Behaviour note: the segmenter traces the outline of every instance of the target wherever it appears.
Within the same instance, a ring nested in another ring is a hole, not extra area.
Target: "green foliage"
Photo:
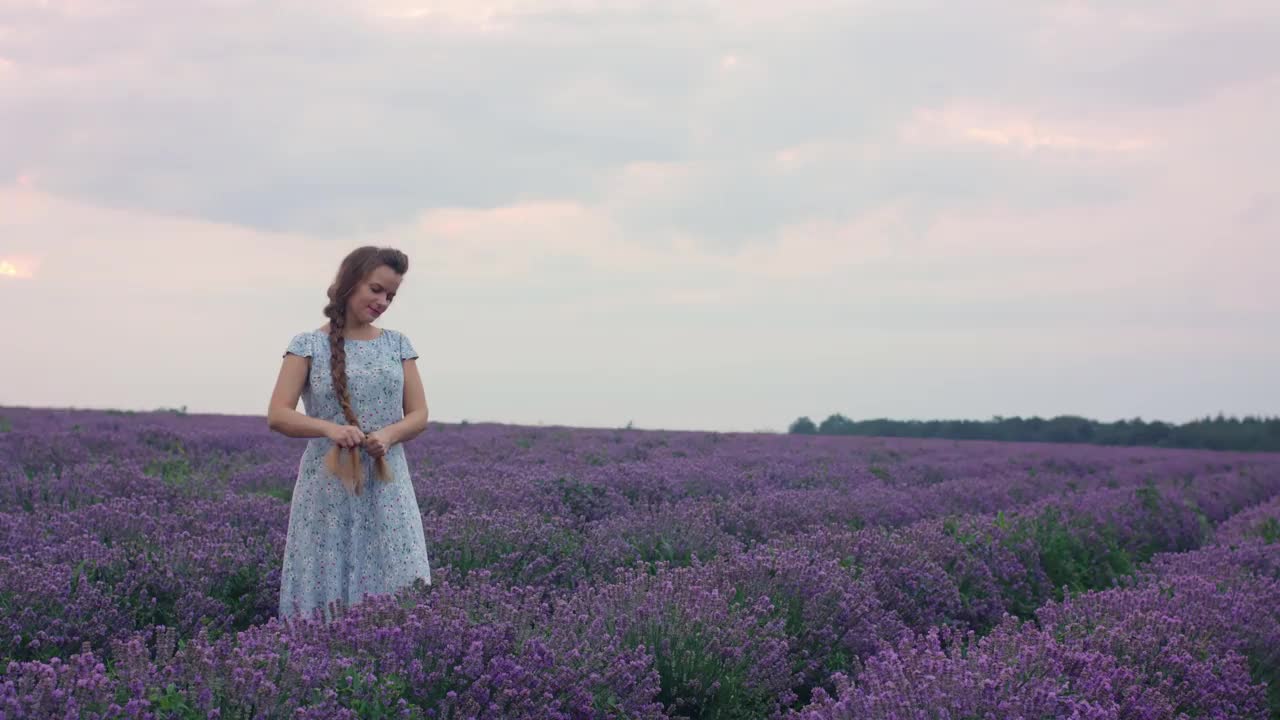
[[[853,421],[841,414],[837,413],[825,419],[817,428],[817,433],[826,435],[837,434],[845,434],[845,429],[853,425]]]
[[[1280,520],[1274,517],[1266,519],[1255,528],[1254,534],[1261,538],[1268,544],[1280,541]]]
[[[172,588],[160,587],[151,582],[144,582],[138,589],[136,597],[130,597],[126,605],[130,609],[133,619],[133,626],[137,628],[159,625],[174,627],[178,625],[177,606],[181,592]],[[152,552],[148,549],[147,556],[154,556]]]
[[[402,709],[401,700],[406,697],[409,683],[400,677],[390,674],[365,676],[358,672],[348,671],[336,688],[340,705],[355,711],[356,717],[377,720],[408,717],[413,718],[423,717],[421,708],[406,704]],[[406,709],[410,714],[405,716]]]
[[[6,417],[0,416],[0,432],[10,432],[12,429],[12,425],[10,420]]]
[[[286,503],[291,502],[293,488],[289,486],[284,487],[268,488],[263,488],[255,491],[255,493],[277,498]]]
[[[239,567],[233,573],[215,583],[209,592],[209,596],[222,602],[232,611],[232,631],[242,631],[247,629],[254,623],[257,613],[253,601],[259,596],[259,586],[262,580],[258,568],[251,566]]]
[[[1242,418],[1218,416],[1191,421],[1180,425],[1138,418],[1107,423],[1072,415],[1060,415],[1048,419],[997,416],[988,421],[966,420],[894,420],[883,418],[855,421],[837,412],[816,425],[807,417],[798,418],[790,427],[790,434],[808,434],[986,440],[1021,442],[1081,443],[1117,446],[1143,446],[1242,451],[1280,451],[1280,417],[1247,416]]]
[[[605,499],[606,491],[604,486],[566,476],[560,476],[553,482],[555,495],[557,494],[571,516],[578,520],[586,522],[597,520],[607,515],[607,507]]]
[[[461,579],[474,570],[495,565],[504,557],[518,551],[519,547],[507,538],[492,538],[483,543],[472,543],[463,538],[448,538],[444,541],[437,541],[436,548],[437,556],[448,560],[442,560],[442,564],[447,564]]]
[[[1024,525],[1020,531],[1031,535],[1039,552],[1041,565],[1053,586],[1055,599],[1061,600],[1064,588],[1071,592],[1111,587],[1119,577],[1133,573],[1133,561],[1107,528],[1096,526],[1084,520],[1066,518],[1055,510],[1047,510],[1034,520]]]
[[[753,688],[748,681],[750,654],[745,653],[736,659],[721,653],[709,652],[704,633],[709,633],[697,619],[685,616],[678,608],[672,607],[664,619],[632,625],[624,634],[623,643],[629,647],[643,643],[654,656],[654,666],[660,678],[659,701],[682,717],[698,720],[763,717],[770,698],[759,688]]]
[[[1133,574],[1140,559],[1120,544],[1115,528],[1086,517],[1079,516],[1057,507],[1049,507],[1034,515],[1008,515],[999,511],[986,530],[980,525],[966,525],[954,518],[943,519],[943,532],[954,538],[970,553],[987,553],[995,542],[1011,553],[1026,570],[1025,576],[1019,574],[1001,579],[1001,603],[1014,615],[1027,619],[1049,598],[1062,600],[1064,595],[1112,587],[1123,577]],[[981,603],[988,599],[962,577],[957,579],[962,600],[967,604]]]
[[[148,463],[144,471],[148,476],[158,477],[168,484],[176,486],[185,486],[192,477],[192,468],[185,457],[172,457],[167,459],[154,460]]]
[[[171,431],[157,428],[149,428],[138,433],[138,439],[145,445],[159,451],[177,455],[185,454],[186,450],[181,436]]]
[[[1152,482],[1148,481],[1147,484],[1135,490],[1135,494],[1144,508],[1149,511],[1154,512],[1159,512],[1161,505],[1159,491]]]
[[[809,417],[805,416],[798,419],[791,424],[788,431],[791,434],[803,434],[812,435],[818,433],[818,427]]]
[[[175,684],[171,682],[166,687],[162,693],[159,689],[151,689],[149,699],[158,717],[188,720],[195,720],[204,716],[193,707],[187,703],[185,693],[178,689]]]

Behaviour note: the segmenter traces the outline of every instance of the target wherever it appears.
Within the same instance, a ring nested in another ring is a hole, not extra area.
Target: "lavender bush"
[[[0,408],[0,644],[5,656],[0,692],[2,717],[166,718],[365,717],[448,718],[641,718],[1278,717],[1280,457],[1258,454],[956,441],[516,427],[485,424],[436,425],[407,448],[431,553],[434,583],[336,610],[336,620],[283,623],[275,615],[280,560],[301,443],[269,434],[260,418]]]

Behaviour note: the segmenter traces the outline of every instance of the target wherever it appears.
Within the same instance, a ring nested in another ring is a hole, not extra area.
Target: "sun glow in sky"
[[[37,263],[34,258],[4,257],[0,257],[0,277],[6,278],[25,279],[33,278]]]

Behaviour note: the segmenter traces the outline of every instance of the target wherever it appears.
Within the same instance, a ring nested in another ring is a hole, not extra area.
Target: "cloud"
[[[0,140],[0,176],[37,175],[48,190],[114,206],[180,214],[263,229],[336,237],[402,225],[432,208],[493,208],[535,200],[617,204],[609,185],[630,167],[683,167],[683,195],[632,202],[633,222],[682,230],[719,249],[760,242],[788,225],[909,200],[933,209],[1014,193],[1028,204],[1095,203],[1123,196],[1125,181],[1036,157],[1011,162],[947,146],[1125,153],[1142,149],[1159,127],[1108,128],[1116,112],[1166,105],[1141,87],[1188,86],[1187,101],[1276,70],[1279,60],[1264,42],[1280,13],[1269,3],[1251,1],[1213,9],[1198,3],[1033,2],[1016,6],[986,1],[964,7],[919,0],[903,4],[810,0],[784,7],[761,0],[666,2],[377,0],[373,2],[243,3],[134,1],[86,3],[10,3],[0,10],[0,55],[10,60],[20,81],[0,101],[0,123],[22,142]],[[928,144],[900,143],[904,125]]]
[[[1044,21],[1035,32],[1031,66],[1042,70],[1040,95],[1064,98],[1093,107],[1101,105],[1156,108],[1171,108],[1196,103],[1224,89],[1276,77],[1280,70],[1280,59],[1275,50],[1275,38],[1280,31],[1280,7],[1263,0],[1250,0],[1212,5],[1181,0],[1169,3],[1146,0],[1137,3],[1061,2],[1042,4]]]
[[[928,108],[917,110],[901,130],[903,142],[922,145],[974,143],[1023,151],[1110,153],[1132,153],[1149,149],[1158,141],[1153,135],[1141,133],[1119,134],[1112,128],[1077,129],[1052,120],[1046,121],[1029,114],[1006,108],[985,107],[972,104],[954,104],[937,109]]]
[[[1045,23],[1040,11],[982,2],[961,12],[931,1],[898,6],[813,0],[781,10],[770,2],[437,2],[297,3],[137,2],[8,6],[0,11],[0,25],[18,29],[0,37],[0,54],[14,64],[0,103],[0,177],[34,173],[49,191],[112,206],[178,214],[264,229],[336,237],[402,225],[429,208],[506,206],[531,199],[600,202],[601,184],[630,166],[652,164],[697,168],[703,189],[683,202],[637,210],[635,221],[674,225],[722,249],[757,241],[787,224],[898,200],[911,179],[944,165],[994,193],[1038,190],[1041,196],[1062,196],[1054,177],[1055,168],[1010,169],[983,159],[896,149],[866,168],[809,162],[783,182],[773,174],[776,154],[815,144],[854,147],[893,145],[899,127],[920,108],[948,107],[956,99],[1007,95],[996,104],[1017,111],[1021,94],[1033,101],[1076,92],[1059,59],[1029,65],[1032,31]],[[961,192],[947,179],[924,199],[945,206]],[[1046,137],[1001,126],[993,129],[1014,143]],[[1109,46],[1127,51],[1130,35],[1116,35]],[[1168,73],[1145,67],[1153,82]]]
[[[607,216],[591,208],[568,202],[530,202],[488,209],[438,209],[424,212],[413,230],[395,234],[402,244],[410,244],[432,258],[429,272],[457,279],[526,276],[551,264],[571,259],[579,261],[588,269],[600,267],[623,268],[644,258],[643,251],[624,242],[619,236],[620,231]]]
[[[38,291],[61,326],[88,334],[110,325],[118,342],[195,347],[228,333],[275,353],[280,329],[312,317],[337,260],[356,243],[392,244],[409,251],[413,278],[400,302],[408,329],[443,333],[437,366],[509,372],[513,352],[538,373],[558,368],[576,380],[593,367],[703,371],[700,382],[725,382],[724,366],[755,384],[763,374],[830,378],[815,398],[843,388],[858,368],[924,368],[947,356],[990,368],[1131,358],[1144,346],[1196,367],[1235,352],[1275,358],[1277,223],[1274,168],[1280,163],[1278,5],[1260,0],[1211,5],[1190,0],[996,2],[776,0],[416,0],[11,2],[0,2],[0,259],[41,263],[26,282],[0,282],[1,303]],[[44,357],[76,352],[70,337],[41,346]],[[218,370],[250,365],[218,349]],[[120,350],[109,367],[125,373],[133,360]],[[37,316],[23,316],[23,333],[36,331]]]
[[[279,291],[325,284],[350,241],[327,244],[301,235],[277,233],[183,217],[92,205],[27,187],[12,185],[0,187],[0,256],[25,269],[46,288],[88,299],[99,293],[137,288],[137,292],[180,292],[209,293]]]

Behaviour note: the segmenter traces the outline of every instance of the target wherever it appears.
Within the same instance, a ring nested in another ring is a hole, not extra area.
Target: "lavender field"
[[[434,584],[359,604],[330,624],[283,625],[275,616],[290,494],[303,442],[269,434],[262,418],[0,408],[0,644],[6,659],[0,683],[0,718],[785,718],[796,720],[919,718],[1280,718],[1280,467],[1279,455],[950,441],[436,424],[406,448],[426,530]]]

